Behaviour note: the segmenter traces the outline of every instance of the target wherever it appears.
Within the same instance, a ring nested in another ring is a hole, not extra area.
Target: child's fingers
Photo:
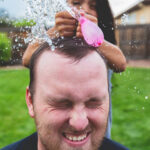
[[[76,32],[81,32],[81,27],[79,23],[76,30]]]
[[[56,14],[55,19],[55,26],[59,34],[59,35],[64,36],[68,36],[66,37],[70,36],[74,36],[76,32],[77,24],[77,20],[72,17],[67,11],[62,11],[64,12],[60,12]]]
[[[76,25],[70,25],[62,24],[60,25],[56,25],[56,28],[59,34],[63,36],[74,36],[76,32],[76,27],[77,29]]]
[[[98,19],[94,16],[86,14],[85,13],[85,17],[91,21],[97,24],[98,23]]]
[[[72,19],[73,17],[66,11],[60,11],[62,12],[58,12],[55,16],[55,18],[68,18]]]
[[[77,23],[78,22],[74,19],[70,19],[66,18],[68,19],[64,18],[56,18],[55,20],[55,24],[58,26],[62,24],[71,25],[76,25]]]
[[[83,12],[79,13],[82,15],[80,16],[83,16],[89,20],[97,24],[98,22],[97,18],[94,16],[87,14]],[[83,38],[83,34],[82,33],[80,24],[78,24],[76,32],[76,36],[80,38]],[[88,31],[87,30],[87,32],[88,32]]]
[[[80,16],[83,16],[93,22],[97,24],[98,22],[98,21],[97,17],[93,16],[89,14],[87,14],[83,12],[79,13],[82,15]]]
[[[81,38],[83,38],[83,34],[80,32],[76,32],[76,37]]]
[[[61,19],[57,19],[56,22],[55,26],[58,32],[61,33],[65,31],[67,31],[73,33],[74,33],[75,36],[75,33],[77,26],[75,21],[71,21],[71,19],[67,19],[59,18]]]
[[[80,38],[82,38],[83,37],[80,24],[78,24],[76,32],[76,36]]]
[[[67,37],[71,37],[75,35],[75,31],[71,30],[70,31],[65,28],[63,28],[59,30],[54,27],[52,28],[51,28],[47,31],[48,35],[52,38],[56,38],[62,36]],[[68,28],[69,28],[69,27],[68,26]]]
[[[60,25],[57,30],[58,30],[58,31],[61,36],[68,37],[74,36],[76,32],[76,26],[74,25],[75,26],[71,25]]]
[[[76,30],[76,26],[74,25],[59,25],[61,26],[57,26],[59,27],[57,28],[59,32],[66,31],[72,32],[70,31],[75,32]]]
[[[62,36],[67,37],[71,37],[75,35],[75,32],[70,31],[66,31],[64,30],[59,33],[61,37]]]

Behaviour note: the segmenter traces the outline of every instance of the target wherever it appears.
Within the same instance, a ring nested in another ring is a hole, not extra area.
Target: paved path
[[[15,65],[13,66],[9,66],[1,67],[0,65],[0,69],[21,69],[26,68],[20,65]]]
[[[150,60],[130,60],[127,62],[127,66],[132,67],[137,67],[146,68],[150,68]]]

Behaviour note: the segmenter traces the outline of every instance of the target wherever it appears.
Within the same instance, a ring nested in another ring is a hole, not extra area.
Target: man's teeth
[[[85,134],[81,136],[74,136],[66,135],[66,137],[68,140],[75,141],[80,141],[84,140],[87,136],[87,134]]]

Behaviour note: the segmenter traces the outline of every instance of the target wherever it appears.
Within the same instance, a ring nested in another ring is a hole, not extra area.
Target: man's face
[[[42,54],[38,61],[36,71],[36,78],[35,91],[33,103],[33,110],[29,108],[29,112],[35,119],[36,125],[38,133],[38,150],[97,150],[105,134],[105,129],[106,129],[109,106],[109,99],[107,79],[107,73],[106,68],[103,61],[97,53],[93,52],[82,59],[78,62],[74,62],[70,59],[52,52],[47,51]]]

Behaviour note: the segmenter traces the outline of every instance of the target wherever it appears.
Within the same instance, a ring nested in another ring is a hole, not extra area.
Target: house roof
[[[116,18],[126,12],[134,7],[140,3],[146,1],[150,1],[150,0],[109,0],[113,13],[115,18]]]

